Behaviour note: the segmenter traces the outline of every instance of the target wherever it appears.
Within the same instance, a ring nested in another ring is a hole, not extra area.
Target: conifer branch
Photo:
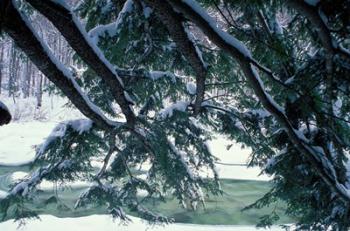
[[[204,97],[205,91],[205,81],[207,73],[207,68],[199,51],[189,33],[190,33],[186,27],[185,29],[185,20],[181,15],[174,11],[172,7],[165,1],[159,0],[145,0],[145,2],[153,8],[159,18],[164,24],[169,32],[171,37],[179,48],[179,50],[184,56],[190,64],[195,71],[196,79],[196,99],[194,105],[194,111],[195,115],[199,114]]]
[[[136,118],[131,108],[132,103],[127,100],[124,89],[122,80],[121,80],[111,64],[107,60],[97,46],[90,41],[85,30],[80,24],[79,19],[70,10],[51,0],[46,1],[36,0],[27,0],[31,5],[42,14],[60,31],[67,41],[82,59],[96,72],[106,85],[110,88],[114,98],[118,103],[130,126],[134,126]]]
[[[108,120],[102,113],[97,106],[92,103],[82,92],[80,88],[73,78],[70,71],[63,66],[53,55],[47,46],[38,37],[35,32],[31,27],[28,21],[16,8],[11,2],[7,11],[7,16],[4,23],[4,29],[12,38],[16,44],[28,57],[48,79],[54,83],[70,100],[82,113],[102,129],[109,130],[121,124]]]
[[[296,148],[310,163],[319,176],[323,181],[342,201],[346,203],[350,202],[350,195],[346,193],[343,185],[339,183],[335,175],[332,174],[330,170],[331,166],[325,166],[323,161],[325,160],[322,153],[318,153],[312,146],[309,146],[308,141],[300,132],[294,129],[291,123],[285,114],[283,109],[279,106],[265,90],[262,82],[257,72],[251,62],[252,58],[248,49],[239,41],[227,33],[218,28],[211,18],[195,1],[189,0],[178,0],[174,1],[168,1],[176,10],[182,13],[205,33],[207,37],[215,43],[219,47],[228,53],[237,60],[246,78],[265,109],[269,111],[286,131],[290,139]]]

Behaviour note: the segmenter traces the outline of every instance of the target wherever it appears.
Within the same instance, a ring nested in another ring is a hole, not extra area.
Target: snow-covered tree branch
[[[167,28],[171,36],[179,48],[181,52],[186,58],[189,62],[195,71],[196,77],[196,100],[194,104],[194,111],[197,115],[200,111],[201,105],[204,99],[205,87],[205,81],[207,73],[207,65],[204,61],[202,57],[202,53],[196,45],[194,39],[193,41],[193,36],[186,26],[186,23],[182,16],[175,12],[168,3],[161,1],[146,1],[151,7],[155,9],[156,13],[161,20]]]
[[[11,115],[6,105],[0,101],[0,126],[7,124],[11,121]]]
[[[127,100],[123,86],[123,82],[115,71],[113,66],[107,60],[97,46],[89,38],[85,30],[82,26],[78,18],[68,9],[54,1],[40,1],[32,0],[28,2],[52,22],[67,40],[68,42],[81,58],[96,72],[111,89],[111,91],[115,99],[118,103],[127,120],[132,126],[135,121],[135,116],[131,108],[131,102]]]
[[[347,230],[350,226],[350,112],[350,79],[349,2],[325,0],[251,1],[153,0],[125,0],[121,1],[97,0],[78,1],[72,0],[9,0],[1,2],[0,28],[5,37],[0,44],[0,98],[6,103],[31,95],[31,85],[37,89],[38,106],[46,92],[66,97],[86,118],[64,121],[58,124],[42,145],[36,146],[37,154],[27,177],[11,186],[4,198],[0,200],[0,214],[4,219],[32,217],[38,215],[28,207],[40,184],[46,180],[60,183],[83,180],[90,184],[75,200],[75,208],[80,209],[95,205],[113,217],[127,221],[130,212],[152,222],[172,222],[171,218],[155,212],[146,205],[148,200],[163,201],[172,198],[188,210],[204,209],[209,196],[222,195],[220,175],[216,168],[218,161],[207,143],[219,135],[252,150],[247,166],[258,167],[272,178],[269,192],[246,209],[267,207],[282,200],[286,214],[294,218],[296,229],[324,230]],[[273,208],[271,213],[260,218],[260,225],[269,226],[279,221],[277,213]],[[0,102],[0,126],[11,120],[10,110]],[[34,69],[34,64],[43,74]]]
[[[215,25],[215,23],[195,1],[189,0],[184,1],[173,1],[172,3],[175,8],[186,15],[191,20],[196,23],[196,25],[202,29],[204,33],[220,47],[231,54],[235,58],[237,59],[247,79],[250,83],[260,101],[264,106],[276,119],[283,126],[291,140],[300,153],[306,156],[325,183],[342,199],[346,202],[350,202],[350,195],[344,190],[344,186],[340,184],[336,176],[328,172],[328,161],[318,155],[325,155],[322,153],[318,153],[314,148],[309,146],[309,141],[298,131],[293,128],[292,125],[281,106],[278,105],[266,91],[257,71],[251,62],[251,53],[240,41],[221,30]]]
[[[35,33],[36,33],[30,25],[30,22],[26,19],[24,15],[20,13],[12,3],[10,3],[6,12],[7,16],[3,26],[5,30],[13,39],[17,45],[19,47],[24,51],[33,62],[51,81],[55,83],[58,88],[60,88],[76,107],[80,109],[83,114],[90,118],[103,129],[110,129],[119,124],[111,121],[105,117],[102,113],[87,97],[81,90],[79,86],[74,79],[72,73],[55,58],[48,47],[45,45],[44,41],[41,41]]]

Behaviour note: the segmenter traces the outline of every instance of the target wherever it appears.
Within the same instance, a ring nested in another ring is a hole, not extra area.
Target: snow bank
[[[75,108],[65,106],[68,104],[68,100],[59,96],[48,95],[44,93],[42,99],[41,107],[37,108],[37,100],[35,97],[21,98],[22,97],[15,98],[15,103],[13,98],[6,97],[2,97],[2,101],[6,104],[12,116],[13,122],[29,122],[34,120],[41,121],[56,121],[69,120],[75,118],[80,118],[85,117]]]
[[[30,162],[34,159],[35,154],[34,145],[42,143],[44,139],[51,131],[54,127],[56,123],[50,122],[43,123],[39,122],[30,122],[26,123],[12,123],[7,126],[0,127],[0,165],[12,165],[12,166],[24,164]]]
[[[213,140],[208,142],[208,144],[212,154],[219,159],[218,163],[216,165],[217,170],[220,178],[227,179],[257,180],[262,181],[267,181],[272,178],[265,174],[260,176],[261,170],[259,167],[253,167],[247,168],[246,164],[252,151],[251,149],[247,148],[242,149],[240,145],[229,140],[222,136],[218,136],[217,138]]]
[[[232,226],[208,225],[176,224],[161,226],[150,226],[144,221],[136,217],[132,217],[132,222],[127,225],[122,225],[117,222],[113,222],[110,216],[104,215],[95,215],[77,218],[59,218],[49,215],[42,215],[39,220],[33,220],[20,229],[22,231],[47,231],[48,229],[51,231],[95,231],[99,230],[108,231],[142,231],[146,230],[165,231],[248,231],[257,230],[254,226]],[[13,231],[17,231],[17,224],[11,220],[1,223],[0,223],[0,230]],[[278,227],[271,227],[270,231],[284,230]],[[263,230],[265,229],[258,229]]]

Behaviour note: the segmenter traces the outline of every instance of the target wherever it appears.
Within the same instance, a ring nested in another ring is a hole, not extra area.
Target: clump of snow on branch
[[[190,103],[185,101],[179,101],[161,110],[159,113],[160,118],[164,119],[172,117],[174,113],[174,111],[178,111],[185,112]]]
[[[4,191],[0,190],[0,199],[3,199],[7,197],[8,195],[8,193]]]
[[[181,0],[190,7],[206,21],[210,26],[225,42],[229,44],[236,49],[247,58],[252,58],[251,52],[248,49],[243,43],[228,33],[220,29],[219,29],[217,24],[207,13],[199,4],[197,1],[191,0]]]
[[[190,31],[186,25],[187,24],[183,24],[183,27],[186,33],[189,40],[191,41],[195,48],[196,53],[202,64],[205,69],[208,67],[208,64],[204,61],[202,52],[199,48],[196,43],[195,38],[191,31]]]
[[[172,73],[168,71],[150,71],[148,77],[153,80],[157,80],[161,78],[167,77],[171,79],[173,81],[171,82],[176,82],[176,76]]]
[[[125,17],[128,13],[132,12],[133,8],[133,4],[134,4],[132,0],[127,0],[124,5],[117,18],[116,21],[106,25],[99,25],[89,31],[89,35],[94,44],[98,44],[99,42],[99,37],[104,35],[107,34],[111,37],[115,36],[119,33],[121,29],[121,25],[123,24]],[[149,11],[145,10],[148,15]]]
[[[36,159],[38,158],[45,153],[49,145],[56,140],[61,138],[65,136],[66,134],[67,128],[70,127],[79,134],[90,131],[92,129],[93,123],[91,120],[85,119],[79,119],[77,120],[72,120],[64,122],[61,123],[56,126],[51,133],[46,139],[44,143],[40,145],[37,151],[36,155]]]
[[[197,88],[195,83],[191,82],[188,82],[186,85],[186,89],[189,94],[191,95],[195,95],[196,93],[196,88]]]
[[[143,12],[143,14],[145,18],[149,18],[151,14],[153,11],[150,7],[144,7]]]

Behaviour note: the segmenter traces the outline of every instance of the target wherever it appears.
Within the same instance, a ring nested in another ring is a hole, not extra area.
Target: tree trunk
[[[42,88],[43,80],[43,76],[41,73],[40,76],[38,80],[37,89],[36,95],[37,103],[37,109],[41,108],[42,104]]]
[[[3,64],[3,59],[4,47],[2,43],[0,51],[0,96],[2,92],[2,82],[3,78],[2,71],[4,65]]]

